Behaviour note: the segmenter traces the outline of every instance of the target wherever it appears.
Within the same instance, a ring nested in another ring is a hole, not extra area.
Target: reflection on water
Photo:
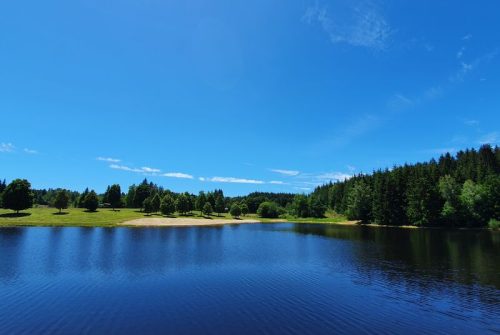
[[[406,229],[297,224],[257,224],[236,226],[187,228],[0,228],[0,333],[63,333],[80,332],[103,333],[209,333],[218,334],[251,333],[288,334],[375,333],[463,333],[500,333],[500,233],[485,231],[451,231],[432,229]]]
[[[453,230],[431,229],[402,229],[396,228],[352,227],[337,225],[315,225],[295,224],[292,231],[303,234],[311,234],[339,239],[375,244],[377,248],[375,254],[373,248],[357,248],[356,262],[365,267],[378,267],[383,271],[385,266],[394,266],[394,264],[401,264],[402,275],[409,271],[409,276],[413,278],[415,273],[420,273],[424,276],[432,276],[440,280],[449,280],[467,284],[474,284],[491,285],[500,290],[500,232],[493,232],[486,230]]]

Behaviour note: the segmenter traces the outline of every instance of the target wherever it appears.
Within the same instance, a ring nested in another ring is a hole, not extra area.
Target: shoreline
[[[185,226],[185,227],[208,226],[233,225],[240,224],[249,224],[262,223],[258,220],[242,219],[209,219],[187,218],[171,218],[165,217],[163,218],[141,218],[127,221],[115,224],[116,226],[135,227],[180,227]]]
[[[105,210],[101,209],[95,212],[85,212],[84,210],[71,208],[59,213],[50,208],[33,208],[28,211],[16,214],[6,210],[0,210],[0,228],[29,227],[187,227],[232,225],[256,223],[286,223],[307,224],[372,227],[377,228],[422,229],[467,230],[496,230],[488,227],[426,227],[406,225],[399,226],[368,223],[362,223],[354,220],[350,221],[343,217],[307,218],[298,218],[290,217],[270,219],[258,217],[254,215],[244,216],[237,219],[230,217],[227,213],[220,216],[215,216],[206,217],[198,215],[165,217],[158,215],[148,216],[136,209]]]

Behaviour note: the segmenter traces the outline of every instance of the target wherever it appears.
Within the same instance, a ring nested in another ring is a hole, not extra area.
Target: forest
[[[303,218],[322,218],[328,212],[367,224],[402,226],[484,227],[488,225],[493,228],[500,227],[500,148],[484,145],[477,149],[468,149],[452,155],[448,153],[424,163],[406,164],[383,170],[377,170],[369,174],[359,174],[345,180],[319,186],[310,194],[254,192],[245,196],[227,197],[221,189],[207,192],[201,191],[198,195],[174,192],[145,179],[140,183],[131,185],[125,193],[118,184],[109,185],[104,193],[98,194],[93,190],[86,189],[82,192],[59,189],[31,189],[31,184],[26,180],[16,179],[7,185],[6,180],[0,181],[0,204],[5,208],[17,211],[27,209],[33,206],[49,206],[61,210],[69,207],[82,208],[93,211],[99,208],[137,208],[146,213],[160,212],[164,215],[171,215],[176,212],[181,215],[187,215],[195,210],[206,215],[226,213],[237,216],[255,213],[264,218],[292,217]]]
[[[397,225],[464,227],[470,227],[497,226],[500,219],[500,148],[483,145],[478,150],[472,149],[457,152],[454,156],[449,153],[441,155],[437,161],[433,159],[428,162],[398,166],[388,169],[375,171],[370,174],[359,174],[347,180],[317,187],[311,196],[317,197],[335,211],[346,215],[348,219],[383,225]]]

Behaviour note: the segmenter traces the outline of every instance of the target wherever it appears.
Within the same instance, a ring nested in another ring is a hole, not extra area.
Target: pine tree
[[[195,204],[195,209],[201,212],[203,211],[203,208],[207,200],[205,193],[202,191],[200,191],[199,194],[196,199]]]
[[[152,197],[151,202],[151,209],[153,213],[159,212],[161,203],[160,197],[158,193],[157,193]]]
[[[56,194],[53,204],[53,206],[59,210],[59,213],[61,213],[62,209],[64,209],[68,208],[69,200],[69,196],[67,191],[65,190],[59,190]]]
[[[94,210],[95,212],[98,207],[99,203],[98,197],[95,191],[93,190],[89,192],[88,193],[85,197],[84,202],[84,208],[85,208],[89,211],[93,212]]]
[[[223,213],[225,209],[224,200],[222,195],[218,193],[215,202],[215,212],[216,212],[219,217],[221,212],[222,213]]]
[[[109,186],[108,185],[107,196],[107,201],[111,206],[114,211],[116,207],[117,208],[121,207],[121,190],[120,185],[116,184],[113,185]]]

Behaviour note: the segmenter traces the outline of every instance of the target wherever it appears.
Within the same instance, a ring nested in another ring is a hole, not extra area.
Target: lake
[[[0,334],[67,334],[71,333],[110,334],[355,334],[500,334],[500,232],[357,227],[334,225],[283,224],[253,224],[215,227],[181,228],[0,228]]]

